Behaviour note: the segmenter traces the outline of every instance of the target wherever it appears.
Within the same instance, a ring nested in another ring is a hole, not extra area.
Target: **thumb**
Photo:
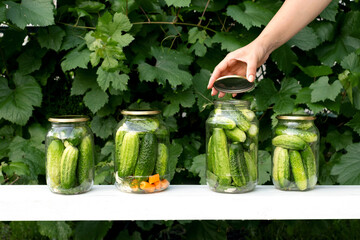
[[[254,61],[249,61],[247,64],[247,68],[246,77],[250,82],[254,82],[256,74],[256,62]]]

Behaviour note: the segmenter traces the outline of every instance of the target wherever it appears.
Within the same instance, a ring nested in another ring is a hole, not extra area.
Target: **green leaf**
[[[157,63],[153,66],[147,63],[141,63],[138,67],[140,81],[154,82],[155,78],[159,84],[165,85],[167,80],[172,87],[180,85],[184,85],[184,88],[188,88],[192,83],[192,78],[191,74],[187,71],[180,69],[178,65],[190,65],[192,62],[192,57],[188,55],[181,52],[175,50],[158,48],[153,47],[151,50],[151,55],[155,57]]]
[[[129,78],[129,76],[125,74],[120,74],[117,70],[116,72],[112,72],[104,71],[101,67],[100,69],[99,67],[97,72],[98,76],[97,81],[102,90],[105,91],[109,88],[110,84],[111,83],[114,89],[122,91],[128,90],[127,86]]]
[[[37,146],[39,146],[39,149],[42,150],[44,146],[45,140],[44,136],[46,136],[48,129],[47,129],[39,123],[34,123],[29,126],[28,130],[30,134],[31,138],[30,139],[34,144],[32,145]]]
[[[226,50],[229,52],[231,52],[244,46],[250,42],[248,40],[241,37],[240,36],[233,33],[223,32],[216,32],[212,39],[210,40],[214,43],[218,43],[221,44],[221,48],[222,50]]]
[[[85,40],[84,39],[85,35],[87,32],[86,30],[79,28],[69,27],[65,27],[65,36],[60,50],[69,50],[69,49],[77,47],[82,44],[85,44]]]
[[[25,125],[28,120],[32,114],[33,108],[35,106],[40,106],[41,104],[42,96],[41,89],[33,77],[29,76],[25,76],[19,73],[15,73],[13,79],[15,85],[15,89],[9,88],[7,79],[0,77],[0,119],[3,118],[11,122],[21,125]]]
[[[188,170],[191,172],[195,175],[198,175],[200,178],[200,183],[201,185],[205,185],[206,183],[206,154],[201,154],[197,156],[193,159],[193,160],[191,168]]]
[[[267,25],[267,24],[271,19],[273,17],[273,13],[269,10],[261,6],[261,4],[249,1],[246,1],[241,4],[237,5],[232,5],[228,6],[226,14],[231,17],[236,21],[243,25],[247,30],[254,26],[259,27]]]
[[[225,221],[194,221],[189,224],[186,225],[186,230],[187,228],[186,235],[186,239],[193,240],[222,240],[227,239],[227,237],[226,233],[227,225]]]
[[[279,92],[276,95],[272,96],[272,100],[275,104],[274,107],[274,111],[280,114],[291,113],[293,110],[295,106],[295,101],[291,96],[296,94],[300,91],[301,87],[301,86],[296,79],[292,78],[285,78],[281,83],[281,87]]]
[[[65,240],[69,239],[72,233],[72,229],[71,228],[66,222],[62,221],[38,221],[37,224],[39,228],[39,232],[44,236],[49,237],[47,238],[54,239]]]
[[[323,22],[325,21],[318,22],[316,21],[311,24],[312,30],[313,28],[320,41],[321,42],[330,41],[333,39],[335,32],[335,24],[334,24],[330,22]]]
[[[345,148],[353,143],[352,139],[352,132],[350,131],[346,131],[342,134],[337,131],[338,130],[329,131],[326,137],[326,142],[330,143],[335,149],[337,151],[339,151]]]
[[[111,116],[107,118],[102,118],[98,116],[94,116],[91,122],[91,128],[94,134],[99,137],[103,139],[105,139],[112,135],[113,131],[115,128],[117,124],[117,121]]]
[[[175,174],[176,167],[178,160],[180,156],[183,151],[183,149],[182,145],[178,143],[173,141],[169,148],[169,167],[170,181],[172,180]]]
[[[205,30],[199,30],[198,27],[192,27],[188,32],[188,42],[192,44],[196,43],[197,42],[204,43],[205,40],[208,36]]]
[[[273,81],[271,79],[265,78],[260,81],[255,90],[255,96],[257,108],[258,111],[263,111],[267,109],[273,102],[274,104],[272,97],[277,94],[277,90],[274,85]]]
[[[99,2],[89,1],[84,1],[79,4],[78,5],[79,8],[89,13],[96,13],[100,12],[100,11],[105,9],[106,5]]]
[[[61,63],[61,67],[64,72],[80,67],[79,68],[87,69],[87,66],[90,60],[90,51],[87,49],[80,50],[77,48],[75,48],[67,53],[64,57],[63,61]]]
[[[335,18],[338,11],[339,1],[335,0],[331,0],[333,1],[321,12],[320,17],[325,19],[331,21],[335,22]]]
[[[96,73],[92,70],[77,69],[75,72],[75,75],[71,90],[71,95],[83,95],[88,89],[92,89],[98,87],[97,83],[96,82]]]
[[[271,55],[272,60],[278,65],[279,69],[285,73],[285,74],[289,74],[293,69],[295,67],[294,64],[298,59],[298,58],[295,53],[291,50],[290,46],[286,44],[284,44],[273,52]]]
[[[65,36],[66,35],[64,30],[57,26],[51,26],[47,28],[40,28],[38,32],[38,36],[37,38],[39,43],[42,48],[52,49],[58,52],[62,44],[62,41]]]
[[[320,44],[318,37],[313,29],[307,26],[306,26],[298,33],[286,43],[289,45],[294,45],[300,48],[301,50],[306,51],[307,51],[316,47]]]
[[[5,22],[6,20],[6,8],[5,4],[1,3],[0,4],[0,23]]]
[[[12,141],[9,146],[10,151],[9,152],[9,160],[14,163],[20,163],[25,164],[30,172],[31,173],[26,175],[33,181],[37,182],[38,178],[38,175],[45,175],[45,160],[44,162],[45,156],[44,149],[40,150],[36,147],[34,147],[31,141],[22,138],[17,135]]]
[[[347,69],[351,71],[352,72],[356,72],[360,73],[360,56],[358,55],[354,52],[352,52],[344,58],[341,62],[341,66],[345,69]]]
[[[37,70],[39,70],[42,64],[42,59],[46,52],[44,49],[40,49],[37,45],[33,45],[30,47],[26,48],[26,50],[22,52],[20,56],[16,59],[19,64],[19,72],[24,75],[26,75],[32,73]]]
[[[95,88],[85,94],[84,98],[84,102],[87,107],[94,113],[95,113],[107,103],[109,98],[108,94],[105,92],[99,87]]]
[[[334,165],[334,166],[331,171],[332,176],[333,175],[338,175],[338,179],[337,179],[340,184],[349,185],[356,184],[356,185],[360,184],[360,143],[354,143],[346,147],[346,149],[347,153],[342,156],[340,162]]]
[[[334,101],[337,96],[340,92],[342,88],[342,86],[339,80],[334,81],[331,85],[328,83],[329,79],[327,76],[323,76],[318,79],[318,80],[311,84],[309,88],[312,89],[311,97],[311,101],[314,102],[323,101],[327,99]]]
[[[191,2],[191,0],[165,0],[166,4],[169,6],[173,5],[175,7],[189,7],[189,6]]]
[[[295,104],[307,104],[307,105],[313,112],[313,114],[316,114],[322,111],[325,107],[322,103],[311,103],[311,94],[312,90],[310,88],[306,87],[305,87],[301,89],[296,96]]]
[[[167,116],[172,116],[180,110],[180,105],[184,107],[188,107],[188,108],[192,107],[195,102],[195,96],[192,89],[189,89],[184,91],[176,93],[165,94],[165,96],[164,100],[166,101],[170,101],[170,104],[167,105],[164,110],[164,116],[169,117]]]
[[[74,231],[74,239],[77,240],[99,240],[104,239],[104,238],[113,224],[113,222],[109,221],[83,221],[77,223],[75,228]]]
[[[2,169],[5,174],[9,177],[9,176],[13,176],[15,174],[19,176],[28,176],[31,174],[28,167],[25,163],[21,162],[10,162],[8,165],[2,166]]]
[[[360,135],[360,114],[358,111],[354,116],[349,122],[344,125],[346,125],[350,127],[356,132]]]
[[[293,63],[297,66],[307,75],[311,77],[317,78],[316,77],[329,75],[333,73],[332,69],[328,66],[320,65],[322,66],[310,66],[304,67],[302,66],[298,63]]]
[[[213,104],[213,101],[218,97],[214,96],[211,96],[211,90],[208,90],[207,87],[209,79],[210,79],[211,73],[207,70],[202,69],[201,71],[194,76],[193,81],[194,88],[197,100],[197,104],[199,109],[199,111],[203,111],[206,107]]]
[[[265,184],[266,182],[271,181],[271,157],[270,153],[266,151],[260,150],[258,153],[258,174],[259,172],[258,180],[258,184],[261,185]]]
[[[20,28],[24,29],[26,25],[31,24],[35,26],[48,26],[54,24],[54,17],[53,12],[54,8],[52,4],[52,0],[22,0],[20,4],[16,3],[12,1],[5,1],[4,3],[8,5],[7,13],[6,14],[9,19]]]

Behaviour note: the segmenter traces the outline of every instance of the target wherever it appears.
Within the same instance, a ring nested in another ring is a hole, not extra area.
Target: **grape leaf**
[[[360,135],[360,114],[358,111],[354,116],[349,122],[344,125],[346,125],[352,128],[356,132]]]
[[[356,72],[360,73],[360,56],[358,55],[354,52],[351,53],[345,57],[344,58],[341,62],[341,66],[345,69],[347,69],[351,71],[352,72]]]
[[[109,98],[108,94],[103,91],[100,87],[95,87],[97,88],[92,88],[92,90],[86,93],[84,97],[84,102],[87,107],[94,113],[95,113],[107,103]]]
[[[329,79],[327,76],[323,76],[309,86],[310,89],[312,89],[311,97],[311,101],[314,102],[323,101],[327,99],[334,101],[336,97],[340,92],[342,88],[342,86],[339,80],[334,81],[331,85],[328,83]]]
[[[274,107],[274,111],[281,114],[287,113],[291,113],[293,110],[295,106],[295,101],[291,96],[296,94],[300,91],[301,87],[301,86],[296,79],[292,78],[285,78],[281,83],[281,87],[278,93],[272,96],[272,101],[269,102],[275,102]]]
[[[342,134],[340,133],[336,130],[329,131],[326,137],[326,142],[330,143],[335,149],[337,151],[339,151],[345,148],[353,143],[352,139],[352,132],[350,131],[346,131]]]
[[[0,23],[5,22],[6,20],[6,8],[5,4],[1,3],[0,4]]]
[[[65,240],[69,239],[72,233],[72,229],[71,228],[66,222],[62,221],[38,221],[37,224],[39,228],[39,232],[44,236],[48,237],[50,239],[54,239]]]
[[[167,116],[172,116],[180,110],[180,105],[184,107],[188,107],[188,108],[192,107],[195,102],[195,96],[193,92],[193,89],[187,89],[189,90],[182,91],[182,92],[165,94],[164,100],[166,101],[170,101],[170,105],[169,103],[164,109],[164,113],[163,111],[164,116],[169,117]]]
[[[21,162],[10,162],[10,163],[6,165],[2,165],[2,170],[9,178],[9,176],[13,176],[15,174],[19,176],[28,176],[31,174],[29,169],[27,165],[25,163]]]
[[[17,135],[12,141],[9,146],[10,151],[9,152],[9,160],[14,163],[22,163],[27,166],[30,173],[26,176],[29,176],[31,180],[37,181],[39,175],[45,175],[45,160],[44,162],[45,156],[44,149],[40,150],[36,147],[34,147],[31,141],[22,138]]]
[[[15,73],[13,79],[14,85],[15,83],[15,88],[13,89],[8,86],[8,80],[0,76],[0,119],[3,118],[17,124],[21,125],[25,125],[28,120],[32,114],[33,109],[34,105],[40,107],[42,98],[41,88],[33,77],[29,76],[30,75],[25,76],[19,73]]]
[[[6,14],[8,19],[9,19],[20,28],[24,29],[26,25],[31,24],[37,26],[48,26],[54,24],[54,17],[53,12],[54,8],[52,4],[52,0],[22,0],[20,4],[12,1],[3,1],[8,7]]]
[[[37,39],[39,43],[42,48],[52,49],[56,51],[58,51],[62,45],[62,41],[65,36],[65,31],[60,28],[61,27],[55,26],[51,26],[47,28],[40,28],[38,32],[38,36]]]
[[[117,124],[117,121],[111,116],[107,118],[102,118],[98,116],[94,116],[91,122],[91,128],[94,134],[99,137],[103,139],[107,139],[111,134],[112,136],[113,130]]]
[[[175,174],[176,167],[178,160],[178,159],[183,151],[183,149],[182,145],[174,141],[173,141],[169,148],[169,167],[170,181],[172,180]]]
[[[311,94],[312,90],[308,87],[304,87],[297,93],[296,97],[295,104],[307,104],[307,105],[313,112],[313,114],[315,114],[323,110],[325,107],[321,102],[317,103],[311,103]]]
[[[214,96],[211,96],[211,90],[208,90],[207,87],[208,82],[211,75],[211,73],[207,70],[202,69],[201,71],[194,76],[193,80],[193,84],[197,100],[197,104],[200,111],[204,110],[208,105],[212,105],[214,100],[218,97]]]
[[[189,6],[191,2],[191,0],[165,0],[166,4],[169,6],[173,5],[175,7],[189,7]]]
[[[204,44],[197,42],[195,44],[191,45],[190,50],[190,51],[194,51],[196,56],[202,57],[206,54],[207,50],[206,46]]]
[[[83,221],[77,223],[75,228],[74,231],[74,239],[77,240],[85,239],[89,240],[93,240],[104,239],[104,238],[113,224],[111,221]]]
[[[200,30],[196,27],[192,27],[188,32],[188,42],[192,44],[193,44],[198,41],[198,42],[203,43],[208,36],[205,30]]]
[[[267,109],[270,105],[274,103],[272,98],[276,93],[277,95],[277,90],[274,85],[273,81],[271,79],[265,78],[260,81],[255,90],[255,97],[257,108],[257,110],[262,111]]]
[[[227,15],[231,17],[236,21],[243,25],[247,30],[254,26],[258,27],[266,25],[270,21],[273,16],[273,13],[269,10],[263,7],[259,4],[254,2],[248,1],[246,1],[238,5],[231,5],[227,7]]]
[[[261,150],[259,151],[258,152],[258,174],[259,172],[258,180],[258,184],[260,185],[264,184],[269,181],[271,181],[271,161],[272,161],[270,153],[266,151]]]
[[[61,67],[64,72],[77,68],[82,68],[87,69],[87,66],[90,60],[90,51],[87,49],[80,50],[79,48],[75,48],[67,53],[64,57],[63,61],[61,63]]]
[[[192,165],[189,170],[191,172],[194,174],[199,176],[200,178],[200,183],[201,185],[205,185],[206,183],[206,158],[206,154],[200,154],[193,159]]]
[[[339,1],[335,0],[331,0],[333,1],[320,13],[320,17],[325,19],[331,21],[335,22],[335,18],[338,11],[338,9]]]
[[[300,68],[302,72],[303,72],[307,75],[311,77],[316,77],[329,75],[333,73],[332,69],[328,66],[324,65],[318,66],[310,66],[304,67],[302,66],[298,63],[293,63]]]
[[[318,37],[320,41],[321,42],[330,41],[333,39],[335,32],[335,24],[328,22],[321,21],[321,22],[314,21],[311,25],[312,29],[314,29],[314,30]]]
[[[333,175],[338,175],[338,177],[337,181],[341,184],[347,185],[356,184],[356,185],[360,184],[360,143],[354,143],[346,147],[346,149],[347,153],[341,156],[341,159],[339,163],[335,164],[331,171],[332,176]]]
[[[233,51],[244,46],[250,42],[246,39],[240,37],[240,35],[237,35],[233,33],[222,32],[218,32],[212,37],[211,41],[214,43],[219,43],[221,44],[221,48],[222,50],[226,50],[229,52]]]
[[[95,88],[98,86],[96,82],[96,75],[94,71],[92,70],[76,69],[74,79],[71,90],[71,95],[83,95],[89,89]]]
[[[168,49],[163,49],[155,47],[151,47],[151,55],[155,57],[156,61],[155,67],[147,63],[142,63],[138,65],[139,76],[140,80],[145,81],[152,82],[156,79],[159,84],[165,85],[167,80],[171,86],[175,87],[182,84],[185,89],[192,85],[192,77],[190,73],[179,68],[179,65],[190,65],[192,62],[192,57],[186,54],[179,51]]]
[[[112,72],[104,71],[101,67],[100,69],[99,67],[97,72],[98,76],[97,81],[102,90],[105,91],[109,88],[110,84],[111,83],[114,89],[122,91],[128,90],[127,85],[129,78],[129,76],[125,74],[120,74],[119,71]]]
[[[17,61],[19,64],[19,72],[24,75],[26,75],[32,73],[37,70],[39,70],[42,64],[42,59],[46,52],[44,49],[40,49],[37,45],[30,44],[27,47],[21,54],[17,59]]]
[[[271,55],[272,60],[277,64],[279,69],[283,71],[285,74],[289,74],[293,69],[295,67],[293,63],[297,61],[299,59],[298,58],[294,52],[293,52],[288,44],[284,44],[273,52]]]
[[[79,28],[69,27],[65,27],[65,36],[60,50],[68,50],[72,48],[74,48],[80,45],[85,43],[84,37],[87,32],[86,30]]]
[[[306,26],[298,33],[286,43],[289,45],[294,45],[300,48],[301,50],[306,51],[307,51],[316,47],[320,44],[318,37],[313,29],[307,26]]]
[[[227,227],[227,225],[225,221],[194,221],[186,225],[186,239],[193,240],[222,240],[227,239],[226,231]]]

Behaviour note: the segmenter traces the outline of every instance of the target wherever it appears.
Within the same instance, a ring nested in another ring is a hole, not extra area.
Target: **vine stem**
[[[216,33],[216,31],[210,28],[200,25],[189,23],[170,22],[135,22],[131,24],[135,25],[139,25],[154,24],[160,24],[175,25],[179,25],[190,26],[199,27],[212,32]]]
[[[205,7],[199,22],[199,23],[196,25],[201,26],[202,18],[203,18],[209,4],[210,0],[208,0]]]

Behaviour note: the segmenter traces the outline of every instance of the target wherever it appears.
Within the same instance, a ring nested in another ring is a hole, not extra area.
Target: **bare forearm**
[[[256,41],[259,41],[264,47],[268,53],[270,53],[293,37],[297,33],[308,24],[317,16],[322,12],[331,1],[332,0],[286,0],[282,6],[266,27],[262,32],[257,38]]]

